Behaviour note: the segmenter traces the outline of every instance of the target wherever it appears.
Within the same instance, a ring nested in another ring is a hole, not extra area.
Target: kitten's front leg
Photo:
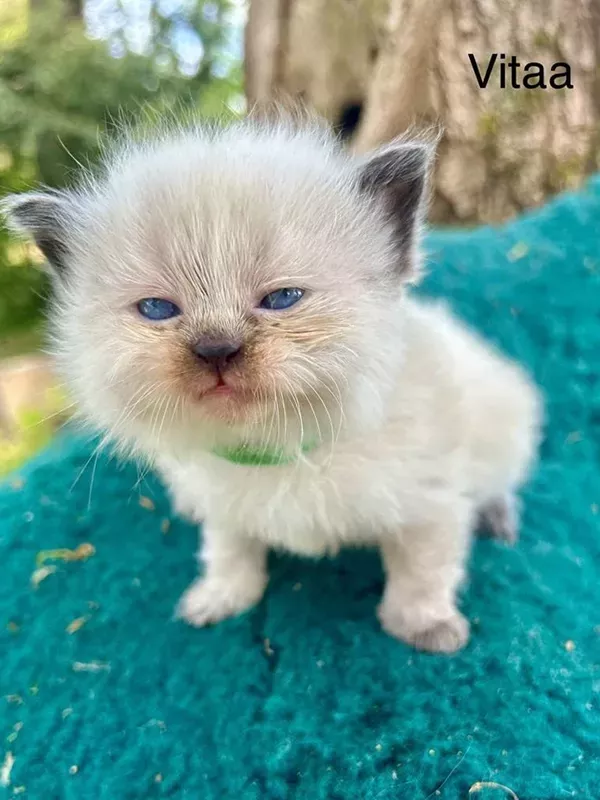
[[[266,545],[243,536],[229,534],[205,524],[203,532],[203,545],[199,555],[205,566],[203,576],[194,581],[181,598],[176,611],[176,616],[183,619],[193,626],[201,627],[247,611],[261,599],[268,581],[266,569]]]
[[[464,574],[464,564],[471,537],[471,512],[463,506],[448,510],[439,520],[429,519],[425,522],[409,526],[396,538],[388,537],[380,543],[383,562],[387,578],[383,598],[378,610],[378,616],[384,630],[420,650],[432,652],[451,653],[462,648],[469,639],[469,623],[456,607],[456,593]]]

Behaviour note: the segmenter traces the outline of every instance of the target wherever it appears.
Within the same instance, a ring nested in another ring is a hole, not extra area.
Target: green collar
[[[211,452],[215,455],[232,463],[247,466],[280,466],[290,464],[297,461],[299,453],[287,455],[282,450],[268,450],[256,448],[256,449],[249,445],[244,444],[237,446],[231,446],[215,447]],[[316,444],[304,444],[301,449],[303,453],[307,453],[316,448]]]

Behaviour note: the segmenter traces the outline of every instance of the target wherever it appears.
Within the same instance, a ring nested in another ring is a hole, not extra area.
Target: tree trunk
[[[348,109],[363,101],[372,67],[379,45],[378,30],[385,22],[387,0],[355,0],[350,4],[348,0],[251,0],[246,31],[246,89],[249,106],[262,105],[276,99],[283,101],[289,98],[305,101],[319,113],[339,125]]]
[[[436,40],[431,34],[444,8],[445,0],[390,0],[382,46],[370,78],[364,105],[364,114],[354,140],[354,148],[359,151],[368,150],[391,139],[411,127],[420,127],[432,121],[431,70],[435,52]]]
[[[456,222],[498,221],[541,202],[559,190],[579,186],[583,177],[600,166],[600,0],[354,0],[251,0],[247,37],[248,98],[252,104],[283,96],[300,98],[340,129],[361,152],[403,133],[410,126],[439,123],[444,130],[436,166],[432,218],[437,221]],[[542,63],[546,88],[523,88],[526,62]],[[552,65],[564,61],[571,67],[571,88],[551,88]],[[498,55],[486,89],[479,86],[468,53],[472,53],[482,75],[494,53]],[[507,88],[500,88],[500,70],[513,54],[521,65],[515,72],[520,89],[511,86],[511,71],[505,66]]]

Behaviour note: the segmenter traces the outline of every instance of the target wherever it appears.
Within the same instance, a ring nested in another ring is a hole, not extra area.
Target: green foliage
[[[52,439],[57,426],[66,420],[65,407],[65,397],[57,390],[51,390],[39,402],[39,407],[35,409],[26,409],[22,411],[17,422],[16,429],[8,434],[0,430],[0,478],[8,475],[40,450],[47,446]]]
[[[182,1],[177,11],[162,17],[155,3],[152,8],[153,33],[144,56],[128,51],[127,24],[114,32],[110,43],[88,39],[82,19],[66,13],[65,2],[54,1],[35,7],[26,23],[12,40],[0,39],[0,194],[25,190],[40,183],[58,187],[68,183],[78,163],[93,164],[98,155],[100,137],[116,123],[130,120],[150,107],[153,113],[192,111],[212,115],[222,112],[225,103],[240,92],[240,67],[223,53],[230,2]],[[35,267],[35,250],[19,245],[0,226],[0,356],[2,338],[37,323],[42,312],[47,292],[46,280]],[[183,74],[182,69],[190,71],[176,48],[176,32],[183,28],[201,40],[204,54],[195,74]],[[115,13],[119,12],[119,2],[115,0]]]

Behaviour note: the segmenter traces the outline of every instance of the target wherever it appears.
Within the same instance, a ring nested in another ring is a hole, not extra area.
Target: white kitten
[[[118,147],[101,175],[70,191],[26,194],[8,199],[5,207],[15,228],[32,233],[54,270],[56,295],[51,318],[58,363],[86,418],[113,440],[151,461],[163,473],[177,509],[203,524],[204,573],[183,596],[178,612],[192,624],[204,625],[244,611],[260,600],[267,584],[266,555],[270,546],[310,557],[334,553],[344,545],[379,546],[388,578],[378,615],[386,631],[424,650],[451,652],[467,643],[469,625],[455,605],[473,530],[482,514],[500,537],[515,537],[514,493],[525,478],[537,446],[540,416],[539,396],[519,368],[491,350],[439,305],[414,300],[405,288],[418,277],[418,236],[424,209],[432,147],[422,142],[396,142],[365,159],[354,159],[318,124],[244,122],[224,129],[165,130]]]

